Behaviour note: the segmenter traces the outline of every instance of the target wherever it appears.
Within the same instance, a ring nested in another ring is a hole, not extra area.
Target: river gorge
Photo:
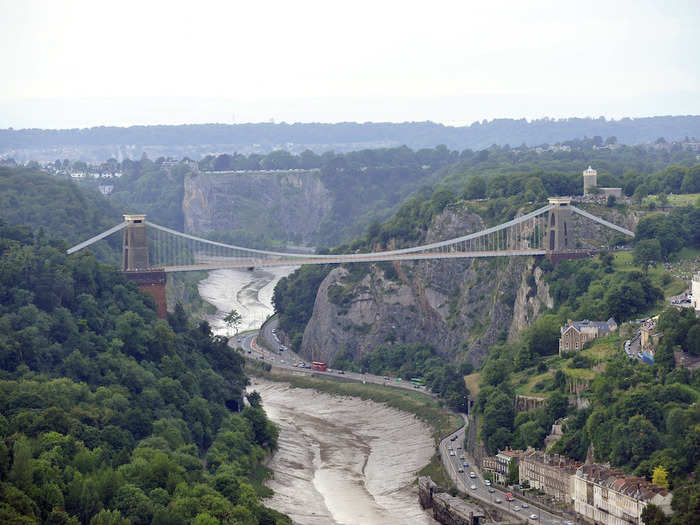
[[[265,504],[288,515],[299,525],[342,525],[346,524],[381,525],[436,524],[420,507],[415,482],[417,471],[429,462],[435,450],[430,428],[411,414],[392,409],[382,404],[357,398],[334,396],[306,389],[296,389],[285,383],[279,383],[253,378],[248,390],[256,390],[261,394],[267,415],[280,429],[279,448],[268,464],[274,475],[267,484],[275,493]],[[201,298],[217,307],[217,313],[208,319],[215,333],[226,334],[228,330],[222,317],[232,309],[238,310],[242,317],[241,330],[256,329],[273,310],[271,302],[273,289],[279,279],[291,273],[295,267],[248,270],[216,270],[198,284]]]

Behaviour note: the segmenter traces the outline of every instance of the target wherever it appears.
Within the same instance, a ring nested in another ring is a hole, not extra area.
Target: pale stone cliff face
[[[301,172],[201,174],[185,178],[183,206],[186,232],[226,231],[239,229],[268,235],[276,239],[298,242],[311,242],[321,223],[332,207],[331,195],[321,181],[319,171],[310,170]]]
[[[542,278],[543,273],[540,267],[534,267],[534,259],[529,259],[527,265],[522,274],[521,282],[517,292],[513,309],[513,317],[508,336],[509,341],[517,338],[520,332],[531,325],[536,319],[540,317],[545,309],[553,308],[554,302],[549,292],[549,286]]]
[[[509,259],[462,259],[392,263],[394,272],[388,265],[372,265],[370,271],[358,281],[352,281],[352,275],[344,268],[336,268],[323,281],[317,294],[313,313],[304,333],[302,351],[307,357],[331,362],[337,354],[344,352],[357,358],[384,344],[424,342],[432,343],[440,354],[451,360],[466,359],[477,365],[485,358],[488,347],[499,340],[505,340],[513,323],[513,312],[517,289],[521,288],[524,272],[533,265],[532,259],[514,257]],[[433,221],[425,242],[453,238],[483,229],[485,225],[479,216],[464,209],[448,209]],[[517,322],[524,327],[533,321],[537,314],[525,316]]]

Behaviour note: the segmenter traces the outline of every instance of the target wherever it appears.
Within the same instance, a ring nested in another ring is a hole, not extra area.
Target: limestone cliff
[[[358,272],[359,276],[345,268],[335,268],[324,280],[318,290],[312,316],[304,332],[302,351],[307,357],[331,362],[337,353],[342,352],[357,358],[383,344],[422,342],[431,342],[440,354],[452,360],[465,358],[477,365],[485,358],[488,347],[499,340],[505,340],[513,322],[513,311],[517,290],[521,287],[524,273],[534,265],[532,259],[514,257],[509,259],[463,259],[386,263],[371,265],[367,272]],[[424,242],[452,238],[483,229],[485,225],[479,216],[459,207],[447,209],[434,219]],[[520,318],[517,324],[524,326],[533,321],[537,314]]]
[[[534,265],[534,260],[530,259],[522,274],[521,282],[516,294],[513,311],[513,317],[508,336],[509,341],[515,339],[521,331],[530,326],[535,320],[541,316],[543,311],[548,308],[553,308],[554,304],[553,298],[550,296],[548,284],[542,278],[542,269]]]
[[[191,175],[185,179],[183,206],[185,228],[186,232],[199,232],[241,230],[266,235],[275,239],[298,242],[310,242],[332,207],[331,193],[324,187],[318,170],[242,173],[234,172]]]

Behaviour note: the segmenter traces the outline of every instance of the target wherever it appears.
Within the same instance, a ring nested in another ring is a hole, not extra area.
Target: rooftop
[[[612,468],[597,464],[585,464],[578,468],[576,475],[583,478],[590,480],[596,484],[610,488],[616,491],[639,500],[648,501],[658,494],[665,497],[668,493],[667,490],[654,484],[643,478],[635,476],[629,476],[619,469]]]
[[[608,332],[615,330],[617,326],[615,319],[611,318],[606,321],[592,321],[585,319],[582,321],[575,321],[569,320],[561,329],[561,333],[563,333],[571,327],[573,327],[580,332],[584,328],[597,328],[601,331]]]

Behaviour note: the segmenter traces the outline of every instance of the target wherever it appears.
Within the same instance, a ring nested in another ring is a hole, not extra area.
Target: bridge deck
[[[526,256],[545,255],[546,250],[523,249],[523,250],[480,251],[460,252],[428,253],[416,253],[383,255],[379,254],[362,257],[345,256],[341,255],[331,258],[318,258],[310,257],[306,258],[272,259],[242,259],[218,262],[210,262],[190,265],[172,266],[166,266],[162,268],[167,272],[202,270],[210,270],[232,268],[263,267],[276,266],[295,266],[307,264],[337,264],[361,262],[378,262],[400,260],[419,260],[494,257]]]

